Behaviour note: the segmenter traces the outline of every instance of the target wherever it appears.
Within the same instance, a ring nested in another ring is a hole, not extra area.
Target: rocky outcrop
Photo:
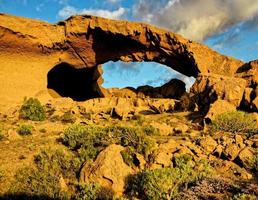
[[[127,176],[128,176],[134,173],[134,172],[131,167],[130,167],[124,163],[123,158],[120,152],[124,150],[124,147],[117,145],[111,145],[108,147],[99,154],[96,160],[92,163],[85,163],[85,164],[81,171],[80,176],[80,181],[84,183],[90,183],[92,182],[97,183],[103,187],[106,188],[110,189],[114,191],[116,195],[120,196],[123,194],[125,183]]]
[[[197,77],[201,73],[211,73],[229,76],[233,76],[239,67],[243,65],[241,61],[222,55],[201,44],[185,39],[179,35],[147,24],[133,22],[112,20],[96,17],[86,15],[82,16],[75,16],[55,24],[49,24],[45,22],[7,15],[5,14],[0,14],[0,51],[1,71],[3,75],[0,79],[1,86],[0,91],[0,97],[2,101],[22,99],[25,96],[33,96],[40,91],[45,90],[48,85],[48,74],[54,67],[66,64],[75,69],[82,70],[82,73],[88,73],[92,74],[86,82],[78,81],[76,76],[72,78],[70,82],[75,82],[72,89],[82,88],[81,90],[92,95],[99,97],[104,96],[98,86],[102,84],[101,73],[98,67],[99,65],[109,61],[116,61],[120,60],[126,62],[152,61],[164,64],[185,75]],[[87,94],[81,99],[83,100],[88,98]],[[63,78],[63,76],[57,76],[58,80]],[[65,90],[61,88],[61,93]],[[66,97],[72,97],[67,94]],[[60,95],[60,91],[56,92]],[[76,91],[81,95],[80,91]],[[86,68],[89,72],[85,71]]]
[[[154,87],[147,85],[138,87],[137,89],[130,87],[120,89],[118,88],[113,88],[107,89],[101,88],[104,97],[112,97],[133,98],[137,98],[135,97],[144,98],[163,98],[180,99],[186,91],[186,87],[184,82],[180,80],[176,79],[173,79],[159,87]]]

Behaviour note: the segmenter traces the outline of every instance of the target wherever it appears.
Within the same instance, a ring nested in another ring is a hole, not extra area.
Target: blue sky
[[[42,20],[53,23],[63,20],[73,14],[89,14],[102,16],[115,19],[125,19],[135,21],[142,21],[162,27],[181,34],[186,37],[205,44],[219,52],[242,60],[247,62],[251,60],[258,59],[258,0],[190,0],[93,0],[0,0],[0,12]],[[111,62],[104,65],[104,87],[120,87],[131,86],[135,87],[147,84],[155,86],[161,85],[172,78],[179,78],[185,81],[189,86],[194,80],[183,76],[164,66],[154,63],[133,63],[127,64],[120,62],[115,63]]]

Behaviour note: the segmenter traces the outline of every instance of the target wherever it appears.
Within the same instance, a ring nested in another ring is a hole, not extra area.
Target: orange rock
[[[90,82],[87,87],[88,92],[93,94],[98,97],[102,97],[101,88],[99,88],[103,80],[101,78],[101,72],[99,72],[98,65],[112,60],[115,61],[120,60],[126,62],[137,61],[154,61],[168,66],[185,75],[195,77],[200,73],[211,73],[230,76],[233,76],[239,67],[243,65],[241,61],[222,55],[201,44],[185,39],[179,35],[147,24],[133,22],[112,20],[87,15],[70,17],[70,18],[57,24],[51,24],[41,21],[7,15],[5,14],[0,14],[0,51],[1,71],[0,82],[1,86],[0,91],[0,98],[2,102],[11,101],[17,101],[21,99],[25,96],[33,96],[40,91],[46,90],[48,83],[48,72],[57,65],[65,63],[71,67],[77,69],[89,69],[85,73],[89,75]],[[75,78],[68,81],[71,83],[78,80]],[[82,83],[75,87],[79,88],[83,85],[86,86]]]

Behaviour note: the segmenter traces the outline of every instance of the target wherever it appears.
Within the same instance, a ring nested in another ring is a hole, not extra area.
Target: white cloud
[[[115,4],[119,2],[121,0],[106,0],[108,3]]]
[[[58,12],[58,16],[61,18],[67,18],[73,15],[81,15],[85,14],[98,16],[113,19],[119,19],[123,17],[126,13],[126,9],[122,7],[118,8],[118,9],[113,11],[101,9],[77,9],[71,6],[66,6]]]
[[[256,0],[182,0],[165,0],[161,1],[153,0],[138,0],[138,2],[135,6],[133,12],[134,16],[144,21],[158,25],[179,33],[190,39],[201,41],[213,35],[226,30],[231,27],[241,23],[249,22],[256,19],[258,14],[258,1]]]

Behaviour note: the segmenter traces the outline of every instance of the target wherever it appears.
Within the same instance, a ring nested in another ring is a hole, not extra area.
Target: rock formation
[[[154,61],[165,65],[185,75],[197,77],[199,73],[213,73],[222,75],[233,76],[239,67],[243,65],[241,61],[222,55],[201,44],[185,39],[177,34],[142,23],[112,20],[96,17],[86,15],[82,16],[75,16],[55,24],[50,24],[45,22],[7,15],[5,14],[0,14],[0,50],[1,72],[0,81],[1,85],[0,92],[2,100],[14,101],[25,96],[32,96],[48,87],[59,94],[69,97],[80,94],[78,100],[86,100],[90,97],[103,96],[99,87],[102,83],[101,72],[99,65],[109,61],[116,61],[120,60],[126,62],[139,61]],[[64,91],[68,89],[60,88],[57,92],[55,85],[53,87],[53,79],[61,80],[66,80],[66,76],[65,72],[69,71],[69,67],[79,70],[82,75],[77,79],[76,72],[72,73],[70,80],[74,94]],[[65,68],[62,73],[55,73],[60,68]],[[78,88],[88,94],[83,96]],[[81,82],[85,79],[86,85]],[[57,93],[51,93],[53,97]]]

